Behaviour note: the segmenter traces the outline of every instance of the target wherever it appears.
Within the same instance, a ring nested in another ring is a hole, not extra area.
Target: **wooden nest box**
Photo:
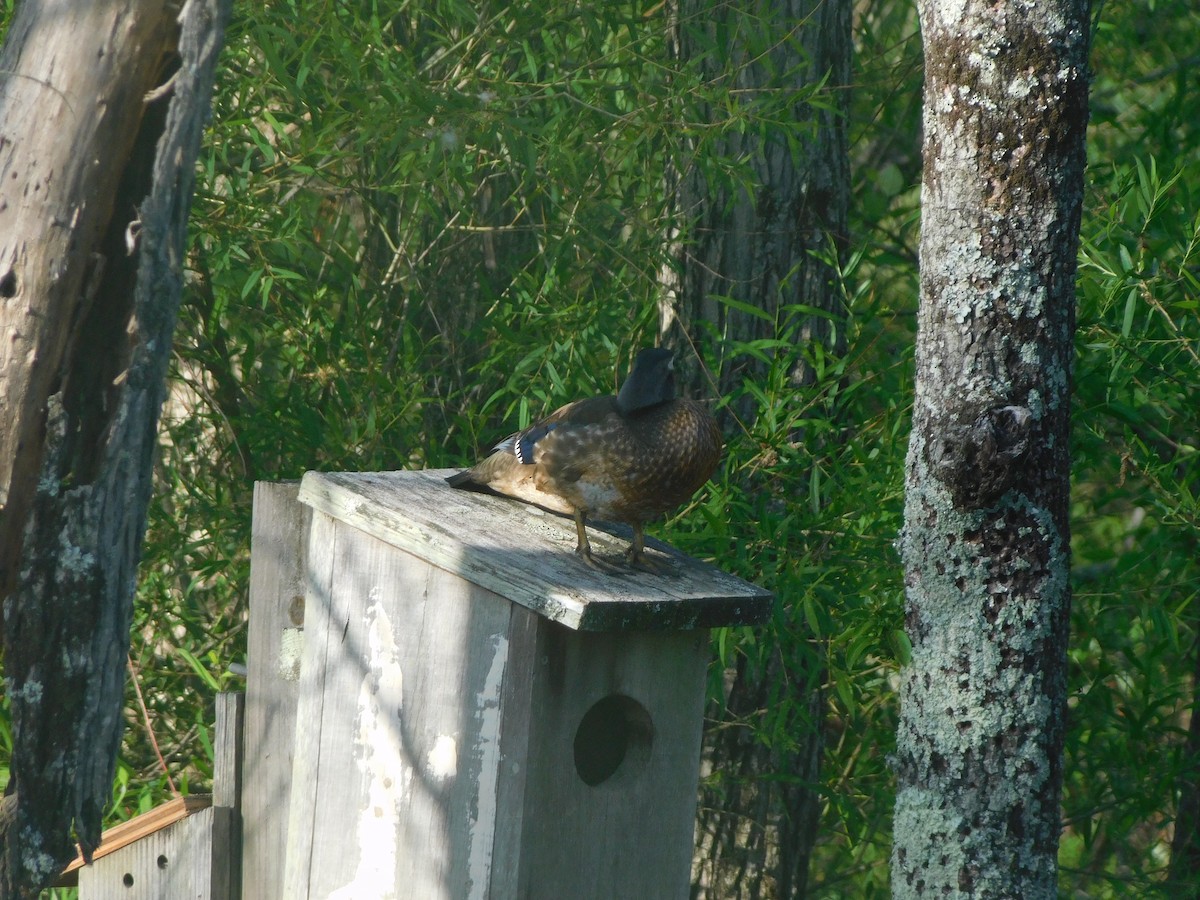
[[[688,894],[710,627],[761,622],[769,613],[770,594],[708,565],[671,552],[665,575],[624,568],[616,574],[595,573],[575,558],[573,521],[510,500],[450,489],[442,471],[361,474],[307,474],[296,496],[295,486],[258,484],[256,491],[244,790],[244,896],[298,898],[684,898]],[[616,559],[628,541],[593,532],[593,547],[604,558]],[[294,726],[291,754],[278,745]]]

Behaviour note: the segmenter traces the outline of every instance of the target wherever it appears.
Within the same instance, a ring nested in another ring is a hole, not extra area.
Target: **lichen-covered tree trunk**
[[[9,589],[3,603],[5,688],[11,704],[13,749],[7,793],[0,801],[0,899],[33,897],[73,855],[76,839],[87,855],[97,846],[120,739],[133,589],[149,497],[156,430],[182,282],[183,254],[195,164],[229,0],[190,0],[182,8],[153,0],[97,3],[29,2],[21,7],[0,57],[0,276],[7,297],[1,397],[8,412],[0,454],[8,491],[3,507],[5,540],[18,540],[19,554],[7,551]]]
[[[1085,0],[1055,0],[1026,4],[995,4],[984,0],[919,0],[925,55],[924,178],[922,196],[921,284],[913,426],[908,457],[905,525],[901,543],[907,590],[906,623],[913,650],[902,684],[896,767],[898,778],[891,879],[894,897],[1052,898],[1056,895],[1069,604],[1069,408],[1074,320],[1074,277],[1083,184],[1087,91],[1088,6]]]
[[[714,141],[693,135],[669,175],[679,229],[664,280],[662,329],[665,343],[705,342],[701,321],[717,328],[717,390],[728,395],[759,366],[749,355],[733,352],[736,342],[792,336],[792,377],[798,388],[810,378],[802,354],[813,340],[836,352],[829,323],[842,310],[838,268],[846,242],[849,196],[847,109],[850,72],[850,4],[844,0],[773,0],[737,5],[682,0],[672,6],[672,50],[681,67],[698,77],[696,116],[722,134]],[[699,802],[693,896],[723,900],[803,897],[817,830],[823,659],[802,640],[777,636],[790,628],[762,637],[769,650],[763,667],[741,666],[732,679],[724,708],[715,708],[704,737],[704,766],[709,772]],[[721,119],[730,111],[705,107],[705,86],[723,84],[725,100],[749,108],[753,124],[735,129]],[[683,353],[679,355],[696,395],[711,395],[711,387]],[[785,740],[765,741],[759,727],[769,710]],[[764,312],[756,317],[718,299],[724,296]],[[724,164],[745,167],[732,179],[720,170]],[[809,314],[813,309],[830,311],[830,318]],[[743,403],[736,413],[747,417],[750,408]]]

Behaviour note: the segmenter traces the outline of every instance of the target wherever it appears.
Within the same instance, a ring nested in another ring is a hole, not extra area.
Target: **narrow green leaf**
[[[181,658],[185,661],[194,672],[214,693],[220,691],[221,687],[219,682],[208,669],[192,652],[183,647],[179,647],[175,650]]]
[[[1127,295],[1125,304],[1121,330],[1122,337],[1128,338],[1132,331],[1133,322],[1136,311],[1139,294],[1139,289],[1135,287],[1130,289]]]

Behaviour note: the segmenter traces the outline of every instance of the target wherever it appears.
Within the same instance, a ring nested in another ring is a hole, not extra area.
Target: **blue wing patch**
[[[555,429],[559,423],[549,423],[535,426],[515,436],[512,451],[520,463],[527,465],[534,464],[534,449],[537,442]]]
[[[493,448],[493,452],[507,453],[516,457],[519,463],[531,466],[534,462],[534,448],[538,441],[557,428],[559,423],[536,425],[525,431],[508,436]]]

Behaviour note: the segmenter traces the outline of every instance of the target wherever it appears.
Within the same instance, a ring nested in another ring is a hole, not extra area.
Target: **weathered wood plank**
[[[46,400],[62,379],[61,364],[86,310],[81,308],[95,293],[104,259],[102,239],[147,106],[142,97],[159,82],[162,56],[172,48],[173,17],[162,0],[111,0],[81,4],[23,3],[15,9],[0,58],[0,113],[5,139],[0,145],[0,335],[0,510],[0,594],[16,574],[25,522],[40,468],[47,415]],[[123,210],[122,228],[135,213]]]
[[[509,657],[508,632],[512,603],[352,527],[316,513],[309,559],[316,576],[310,582],[285,885],[285,897],[351,898],[394,895],[427,898],[485,897],[490,874],[500,768],[500,705]]]
[[[612,575],[595,571],[581,563],[572,552],[576,541],[573,521],[509,499],[452,489],[443,481],[451,470],[369,473],[307,473],[302,482],[299,499],[315,508],[575,630],[612,630],[689,629],[761,622],[769,615],[772,594],[705,563],[685,557],[659,542],[650,542],[657,558],[669,561],[670,570],[664,575],[629,568]],[[601,556],[620,557],[629,542],[602,531],[592,537],[593,547]]]
[[[227,808],[208,807],[143,837],[135,842],[82,868],[79,873],[79,900],[127,900],[133,896],[141,900],[230,900],[225,872],[226,863],[213,848],[227,848],[231,810]]]
[[[212,795],[198,794],[175,798],[149,811],[104,831],[101,842],[93,854],[93,859],[97,860],[118,851],[148,835],[165,828],[199,810],[207,808],[213,804]],[[77,871],[86,865],[81,853],[66,867],[54,886],[73,886],[77,881]]]
[[[689,891],[705,674],[710,656],[707,632],[584,634],[539,618],[532,687],[528,710],[508,709],[506,715],[528,722],[527,777],[522,806],[503,810],[497,833],[520,828],[519,853],[503,861],[518,870],[515,891],[497,864],[495,897],[511,896],[537,900],[608,900],[614,896],[685,900]]]
[[[242,752],[242,741],[244,706],[244,694],[232,692],[223,692],[217,695],[213,773],[213,806],[236,808],[240,805],[240,797],[243,759]]]
[[[437,900],[516,896],[534,898],[685,897],[688,892],[708,636],[690,625],[752,621],[769,611],[769,593],[669,550],[670,573],[598,574],[575,560],[573,523],[511,501],[452,490],[437,471],[350,475],[307,474],[297,498],[314,508],[307,550],[304,648],[297,713],[283,897],[336,898],[403,895]],[[625,542],[601,535],[595,545],[622,552]]]
[[[309,531],[304,602],[305,626],[294,729],[290,797],[286,822],[285,852],[280,880],[282,891],[267,885],[267,896],[298,898],[317,896],[309,891],[314,849],[314,820],[321,812],[314,806],[321,765],[324,705],[327,699],[326,678],[330,673],[328,664],[329,644],[341,640],[336,623],[347,621],[346,611],[333,609],[336,551],[337,522],[325,514],[314,513]],[[339,768],[349,761],[325,759],[326,768]],[[334,696],[334,704],[345,702],[345,698]],[[345,834],[331,829],[327,835]]]
[[[489,896],[497,898],[517,897],[521,871],[520,860],[524,836],[525,798],[528,780],[538,774],[531,774],[528,764],[535,673],[538,666],[537,645],[539,630],[546,622],[541,616],[522,606],[513,605],[509,631],[509,666],[505,678],[501,708],[500,743],[501,757],[504,763],[496,796],[496,818]]]
[[[241,801],[245,696],[241,693],[223,692],[217,696],[213,775],[213,806],[229,811],[222,832],[213,834],[214,841],[225,840],[223,844],[214,844],[213,891],[214,897],[221,896],[234,900],[242,896],[242,821],[240,805]]]
[[[194,168],[230,2],[201,0],[185,3],[123,1],[90,3],[34,2],[19,4],[0,58],[0,449],[0,602],[3,612],[5,682],[13,726],[9,784],[0,804],[0,896],[22,896],[44,886],[79,844],[88,852],[98,844],[120,742],[133,593],[152,485],[158,421],[180,296]],[[146,102],[145,92],[160,83],[164,61],[178,65],[168,105]],[[136,230],[140,249],[131,257],[125,239]]]
[[[104,831],[100,845],[94,853],[94,861],[122,851],[139,841],[151,839],[153,847],[160,849],[165,845],[153,836],[198,811],[218,806],[224,811],[213,819],[214,828],[210,833],[202,830],[193,833],[196,839],[212,845],[211,854],[211,899],[240,897],[240,816],[237,808],[240,795],[243,695],[239,693],[221,693],[217,697],[214,755],[213,793],[179,797],[132,819]],[[55,886],[75,886],[79,880],[78,871],[86,865],[80,854],[56,880]],[[109,896],[110,885],[92,877],[86,896]],[[141,850],[124,857],[115,866],[139,866],[143,854]],[[152,896],[139,890],[135,896]],[[194,853],[196,848],[187,848],[187,853]],[[121,897],[130,896],[127,890]]]
[[[261,482],[255,484],[249,600],[250,607],[244,729],[244,754],[242,796],[242,896],[265,900],[281,897],[295,734],[296,707],[299,684],[308,535],[311,522],[311,508],[297,501],[298,483],[276,484]]]

